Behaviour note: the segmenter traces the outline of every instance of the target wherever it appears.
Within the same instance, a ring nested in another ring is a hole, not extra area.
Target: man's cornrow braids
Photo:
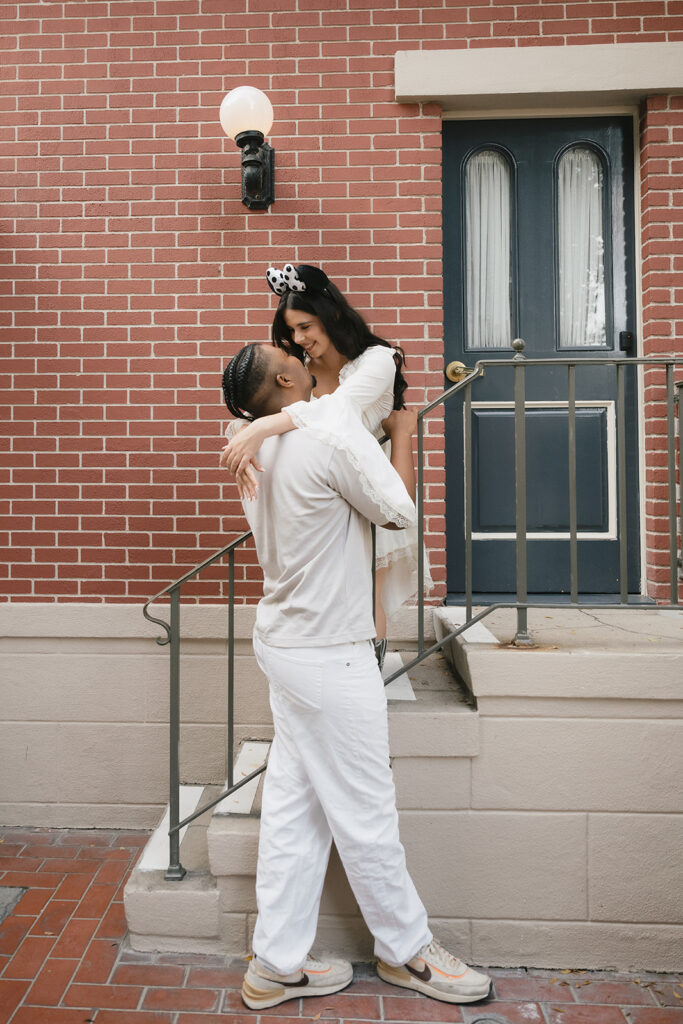
[[[250,345],[244,347],[228,364],[225,368],[222,380],[223,392],[226,405],[231,414],[237,418],[253,420],[253,416],[244,410],[253,393],[253,388],[249,388],[248,383],[256,350],[256,346]]]

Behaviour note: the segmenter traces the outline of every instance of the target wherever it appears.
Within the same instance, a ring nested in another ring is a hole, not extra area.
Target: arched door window
[[[605,187],[602,161],[593,149],[579,145],[564,151],[557,164],[557,239],[559,348],[606,347],[607,335],[605,275]]]
[[[511,275],[511,175],[509,162],[500,150],[486,149],[476,153],[467,160],[465,175],[465,213],[466,327],[467,349],[498,348],[510,347],[512,339]]]

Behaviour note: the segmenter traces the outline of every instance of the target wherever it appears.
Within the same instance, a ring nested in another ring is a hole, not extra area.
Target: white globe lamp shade
[[[220,121],[223,128],[228,137],[234,140],[239,134],[248,131],[258,131],[265,137],[270,130],[274,117],[272,105],[265,93],[251,86],[240,86],[230,91],[224,98],[220,107]]]

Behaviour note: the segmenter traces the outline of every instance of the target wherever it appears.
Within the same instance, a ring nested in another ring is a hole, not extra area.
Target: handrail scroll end
[[[170,624],[149,614],[147,609],[154,599],[152,599],[143,605],[143,616],[149,621],[162,627],[166,633],[166,637],[156,637],[156,643],[160,646],[164,646],[170,643],[171,639],[171,631]]]

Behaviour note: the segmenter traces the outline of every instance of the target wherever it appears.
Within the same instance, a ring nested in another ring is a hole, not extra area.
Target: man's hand
[[[412,438],[416,431],[418,414],[416,409],[410,408],[405,408],[398,410],[393,410],[387,418],[382,421],[382,427],[392,440],[396,437],[401,436],[407,436]]]

